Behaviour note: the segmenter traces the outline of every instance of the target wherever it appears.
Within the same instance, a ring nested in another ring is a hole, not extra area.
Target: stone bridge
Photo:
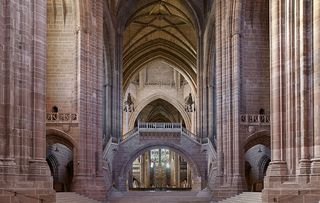
[[[107,161],[105,169],[111,174],[116,188],[120,191],[128,191],[127,183],[129,171],[134,160],[143,153],[154,148],[165,147],[177,153],[187,161],[192,170],[192,189],[199,191],[207,186],[207,182],[209,170],[208,157],[213,157],[215,161],[216,156],[214,148],[210,141],[206,138],[204,142],[201,139],[184,128],[178,123],[139,123],[138,127],[127,133],[119,142],[114,143],[111,139],[104,149],[104,159]],[[211,156],[208,156],[208,152],[210,152]]]

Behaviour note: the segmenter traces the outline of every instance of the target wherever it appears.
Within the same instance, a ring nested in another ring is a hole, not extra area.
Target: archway
[[[156,147],[143,153],[136,158],[133,162],[130,170],[128,176],[128,184],[129,190],[191,190],[192,186],[192,170],[189,164],[180,154],[165,147]]]
[[[69,148],[62,144],[56,143],[55,144],[47,146],[47,156],[46,160],[50,168],[53,179],[53,186],[56,192],[67,192],[71,191],[71,186],[73,175],[73,153]]]
[[[262,131],[253,134],[246,139],[245,152],[245,174],[247,186],[247,191],[257,192],[261,192],[264,186],[263,184],[263,180],[265,176],[268,165],[271,159],[270,142],[270,131]]]
[[[47,137],[46,141],[47,145],[46,156],[46,160],[50,168],[53,179],[53,185],[56,192],[67,192],[71,191],[72,185],[73,173],[74,175],[73,169],[74,151],[75,147],[75,143],[73,139],[67,134],[59,130],[53,129],[47,129]]]
[[[187,153],[181,147],[180,149],[177,145],[166,143],[161,144],[163,145],[155,144],[150,144],[145,146],[140,149],[138,149],[134,152],[132,154],[129,159],[124,166],[121,171],[122,176],[126,182],[126,189],[129,189],[129,181],[128,183],[130,171],[135,160],[140,156],[144,154],[149,151],[159,149],[167,149],[175,153],[179,156],[184,160],[185,160],[185,163],[188,163],[189,167],[192,172],[192,178],[190,175],[189,180],[190,187],[191,185],[192,186],[192,190],[199,191],[201,188],[201,176],[202,176],[200,172],[199,165],[200,164],[195,161],[201,161],[199,160],[194,160],[194,157]],[[188,185],[188,178],[186,183],[184,178],[183,180],[179,179],[180,181],[178,184],[179,188],[182,184]],[[152,187],[152,186],[148,188],[146,189],[151,189]],[[191,187],[190,188],[186,188],[191,190]],[[155,184],[154,187],[155,189]]]
[[[118,159],[113,161],[113,169],[115,172],[114,176],[115,178],[115,185],[119,191],[126,191],[129,187],[128,183],[129,175],[128,177],[129,172],[132,168],[133,162],[140,156],[146,152],[151,150],[160,148],[167,149],[178,154],[187,162],[190,167],[190,170],[192,170],[192,190],[198,191],[206,186],[206,181],[205,183],[207,166],[205,159],[205,156],[201,156],[201,144],[198,144],[187,138],[180,140],[165,140],[159,139],[145,140],[141,140],[139,136],[135,136],[121,144],[116,155]],[[186,144],[181,146],[180,141]]]

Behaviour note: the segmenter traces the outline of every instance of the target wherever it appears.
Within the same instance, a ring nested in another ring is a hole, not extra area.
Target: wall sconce
[[[124,111],[127,112],[133,112],[134,110],[134,104],[131,98],[131,94],[129,92],[127,98],[127,99],[124,103]]]
[[[186,100],[185,105],[185,109],[187,112],[191,112],[195,111],[195,105],[194,105],[195,103],[192,97],[191,93],[189,93],[189,95],[187,99]]]

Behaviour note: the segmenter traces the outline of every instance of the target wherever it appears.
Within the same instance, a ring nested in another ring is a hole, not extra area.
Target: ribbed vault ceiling
[[[193,25],[191,20],[188,16],[187,10],[179,0],[169,1],[161,0],[163,1],[154,1],[150,3],[144,5],[139,9],[137,11],[131,19],[129,20],[124,37],[124,49],[125,53],[146,42],[147,41],[151,41],[155,39],[164,39],[172,42],[187,50],[195,56],[196,52],[196,39]]]
[[[136,72],[144,61],[142,60],[150,60],[150,58],[168,58],[168,56],[175,56],[170,60],[176,60],[175,63],[178,64],[177,68],[185,67],[185,69],[180,72],[188,72],[186,73],[195,83],[196,67],[196,62],[197,56],[196,49],[197,45],[195,28],[191,17],[191,13],[187,8],[184,0],[142,0],[137,2],[134,13],[129,19],[123,37],[123,46],[124,78],[125,84],[132,76],[131,72]]]

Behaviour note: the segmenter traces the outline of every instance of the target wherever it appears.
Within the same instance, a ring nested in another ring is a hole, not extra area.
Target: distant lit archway
[[[140,155],[133,161],[131,169],[129,170],[128,179],[129,190],[190,190],[192,187],[192,170],[190,166],[186,160],[176,152],[169,149],[165,147],[160,147],[158,148],[154,148],[147,151]]]

